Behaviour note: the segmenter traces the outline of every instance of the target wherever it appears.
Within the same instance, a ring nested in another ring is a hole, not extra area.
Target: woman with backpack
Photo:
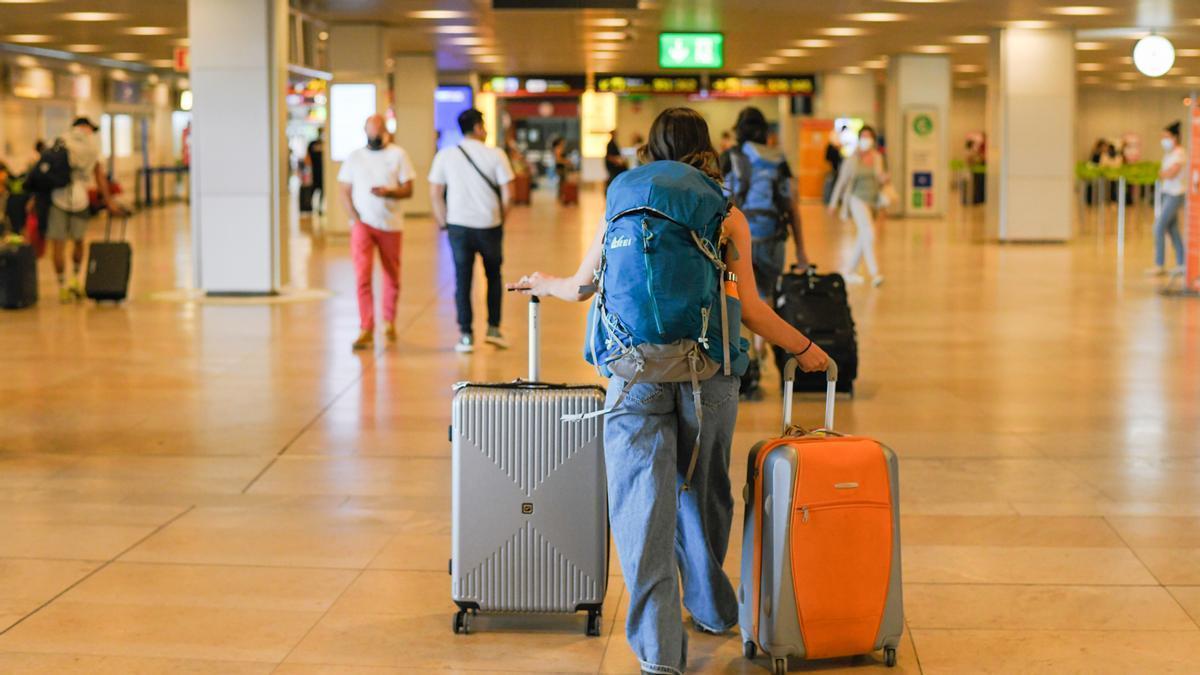
[[[844,220],[852,219],[856,226],[857,238],[850,263],[847,267],[846,281],[850,283],[863,283],[864,278],[856,272],[860,262],[865,261],[873,286],[879,287],[885,279],[880,272],[875,251],[875,228],[874,221],[881,191],[889,181],[884,164],[884,159],[876,144],[875,129],[865,124],[859,132],[857,149],[843,163],[830,200],[829,211],[835,213],[840,202],[841,206],[840,217]]]
[[[625,632],[644,673],[677,674],[686,670],[687,635],[682,626],[681,599],[699,631],[720,635],[738,623],[736,593],[722,568],[734,513],[728,468],[738,405],[739,377],[747,366],[746,344],[738,332],[737,321],[793,354],[806,372],[824,370],[828,358],[821,348],[786,323],[762,300],[755,286],[750,226],[740,210],[729,207],[721,188],[721,173],[705,119],[689,108],[663,110],[653,123],[648,143],[639,150],[641,166],[617,177],[609,191],[606,218],[574,276],[559,278],[535,272],[509,287],[529,294],[582,302],[595,295],[586,355],[610,379],[604,433],[610,521],[630,599]]]

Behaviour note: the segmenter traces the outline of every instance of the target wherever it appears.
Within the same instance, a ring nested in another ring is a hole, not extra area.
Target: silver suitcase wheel
[[[788,668],[788,663],[786,657],[784,658],[775,658],[773,661],[773,675],[786,675]]]

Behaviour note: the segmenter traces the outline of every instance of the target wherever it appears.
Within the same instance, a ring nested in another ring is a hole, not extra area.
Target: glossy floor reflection
[[[406,236],[399,345],[352,355],[357,319],[346,242],[300,235],[293,244],[296,285],[336,291],[331,299],[267,306],[180,304],[151,298],[190,279],[187,213],[172,207],[140,214],[131,227],[135,250],[133,301],[121,307],[59,306],[43,262],[43,302],[35,310],[0,315],[0,673],[259,673],[528,672],[631,673],[637,668],[622,635],[627,594],[614,564],[602,638],[583,638],[581,619],[535,618],[480,621],[475,635],[452,635],[448,577],[450,385],[456,381],[509,379],[525,372],[525,306],[507,297],[505,325],[517,349],[456,356],[449,252],[426,219],[412,219]],[[1005,246],[983,243],[975,213],[940,221],[889,221],[880,235],[886,286],[851,291],[863,353],[858,397],[839,402],[838,426],[888,441],[901,456],[907,624],[898,673],[1196,672],[1200,617],[1200,302],[1162,298],[1140,273],[1149,252],[1148,223],[1133,226],[1126,263],[1119,271],[1112,236],[1087,227],[1070,246]],[[530,270],[571,271],[602,211],[599,194],[585,192],[582,206],[560,209],[544,195],[511,217],[506,252],[508,277]],[[544,307],[545,375],[552,380],[594,380],[580,356],[585,307],[548,302]],[[764,673],[764,664],[743,661],[737,637],[693,636],[690,662],[695,673]],[[765,401],[743,406],[731,470],[739,483],[750,444],[776,431],[779,400],[773,389]],[[833,267],[850,250],[849,232],[815,207],[805,208],[809,246],[823,267]],[[884,669],[871,658],[792,666],[798,670],[842,672]],[[806,399],[798,419],[819,420],[819,402]],[[727,568],[737,577],[739,525]]]

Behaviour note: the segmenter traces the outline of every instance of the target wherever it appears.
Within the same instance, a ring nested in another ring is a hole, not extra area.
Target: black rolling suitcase
[[[108,219],[104,242],[92,242],[89,246],[85,290],[86,297],[98,301],[122,301],[127,297],[131,268],[132,250],[128,242],[124,241],[127,219],[123,220],[121,241],[111,241],[112,215]]]
[[[0,307],[7,309],[19,309],[34,305],[38,298],[36,255],[32,246],[24,243],[0,244]]]
[[[800,271],[794,269],[781,277],[776,288],[776,311],[786,321],[809,337],[837,363],[839,368],[837,391],[852,394],[858,367],[858,354],[856,330],[848,300],[844,278],[839,273],[817,274],[815,268]],[[794,390],[806,392],[825,392],[827,383],[825,373],[797,373]],[[789,355],[777,346],[774,350],[777,365],[782,374]]]
[[[315,187],[311,185],[300,186],[299,195],[299,209],[301,213],[311,213],[313,210]]]

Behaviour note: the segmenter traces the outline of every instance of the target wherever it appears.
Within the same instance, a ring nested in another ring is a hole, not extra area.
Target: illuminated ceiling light
[[[114,21],[122,19],[127,15],[117,13],[107,12],[70,12],[60,15],[63,20],[82,22],[99,22]]]
[[[457,37],[449,39],[447,42],[452,45],[463,46],[477,46],[485,44],[485,39],[478,37],[469,36],[467,37]]]
[[[468,12],[453,10],[420,10],[408,12],[408,17],[416,19],[428,19],[432,20],[455,19],[464,18],[468,16]]]
[[[776,54],[779,56],[789,58],[798,58],[807,56],[810,52],[804,49],[786,48],[784,49],[777,50]]]
[[[797,40],[792,43],[798,47],[807,48],[821,48],[830,47],[835,43],[831,40],[825,39],[800,39],[802,40]]]
[[[496,52],[493,48],[487,47],[474,47],[464,50],[467,54],[475,56],[484,55],[492,55]]]
[[[957,35],[949,39],[953,42],[960,44],[986,44],[990,42],[989,36],[985,35]]]
[[[599,17],[586,20],[584,24],[597,27],[622,28],[627,28],[632,24],[629,19],[617,17]]]
[[[622,41],[627,40],[629,36],[628,33],[621,31],[601,31],[588,34],[592,40],[613,41]]]
[[[860,36],[866,34],[865,29],[854,27],[830,27],[818,31],[820,34],[835,37],[849,37]]]
[[[171,41],[171,44],[177,46],[189,46],[190,42],[189,38],[179,38]]]
[[[1019,20],[1008,22],[1007,25],[1012,28],[1031,29],[1041,29],[1048,28],[1054,25],[1052,22],[1039,20]]]
[[[960,64],[953,66],[953,71],[959,73],[971,73],[982,72],[983,67],[975,64]]]
[[[1063,6],[1047,9],[1049,13],[1065,16],[1101,16],[1113,13],[1112,8],[1097,6]]]
[[[63,49],[70,52],[81,53],[97,53],[105,50],[102,45],[94,44],[74,44],[72,45],[65,45]]]
[[[910,4],[943,4],[957,1],[955,0],[889,0],[890,2],[894,2]]]
[[[1133,86],[1129,83],[1121,83],[1116,85],[1116,89],[1124,91],[1132,90]]]
[[[1175,58],[1175,52],[1173,44],[1166,38],[1158,35],[1150,35],[1138,41],[1133,50],[1133,58],[1135,67],[1143,74],[1150,77],[1158,77],[1168,72],[1174,64]]]
[[[588,46],[589,49],[596,51],[622,51],[626,49],[626,45],[621,43],[596,43]]]
[[[1076,42],[1074,47],[1078,50],[1085,51],[1093,51],[1106,49],[1108,46],[1101,42]]]
[[[5,41],[22,44],[38,44],[50,42],[54,39],[53,36],[41,34],[15,34],[2,37]]]
[[[172,68],[174,65],[174,59],[156,59],[148,62],[149,66],[160,68]]]
[[[1077,63],[1077,70],[1084,71],[1100,71],[1104,70],[1103,64],[1097,63]]]
[[[1149,84],[1154,87],[1164,87],[1168,86],[1168,82],[1164,80],[1152,80]]]
[[[864,68],[875,69],[882,69],[887,67],[887,61],[882,59],[877,60],[865,61],[860,65]]]
[[[1200,57],[1200,49],[1192,49],[1177,49],[1175,53],[1177,57]]]
[[[929,54],[945,54],[951,51],[949,47],[942,45],[922,45],[914,48],[914,51],[918,53]]]
[[[863,68],[855,66],[843,67],[840,72],[846,74],[850,74],[854,75],[859,74],[863,74],[866,72]]]
[[[1082,79],[1081,81],[1086,84],[1099,84],[1103,81],[1098,77],[1090,76]]]
[[[118,52],[111,55],[113,59],[123,61],[136,61],[144,57],[144,54],[131,52]]]
[[[158,36],[171,34],[174,30],[168,27],[154,26],[134,26],[123,30],[124,34],[143,36]]]
[[[763,63],[773,65],[781,65],[786,63],[786,59],[782,57],[778,56],[771,56],[765,57],[762,61]]]
[[[1133,64],[1133,58],[1130,56],[1124,56],[1126,57],[1121,57],[1115,60],[1118,64],[1119,63],[1127,65]]]
[[[431,28],[432,32],[443,34],[470,34],[476,32],[476,28],[474,26],[464,25],[441,25]]]
[[[476,57],[475,61],[482,63],[497,63],[503,60],[501,56],[497,55],[482,55]]]
[[[904,21],[910,18],[906,15],[897,13],[881,12],[865,12],[853,14],[845,15],[845,18],[855,21],[868,22],[878,22],[880,23]]]
[[[328,31],[320,31],[317,36],[319,41],[325,41],[329,40],[330,35]]]

